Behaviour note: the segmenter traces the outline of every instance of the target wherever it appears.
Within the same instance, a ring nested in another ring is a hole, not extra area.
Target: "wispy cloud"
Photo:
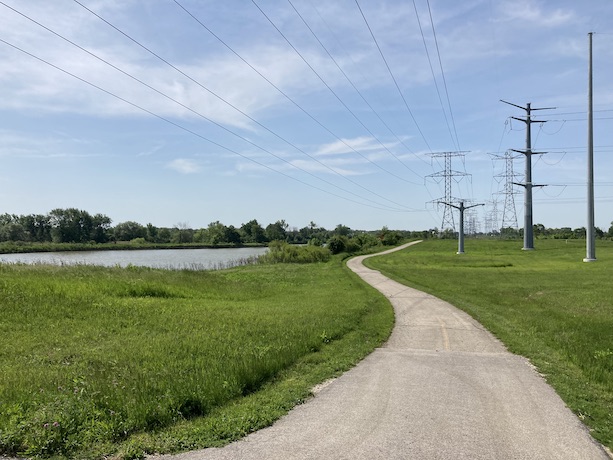
[[[198,172],[201,170],[200,165],[196,162],[192,160],[188,159],[178,158],[168,163],[166,166],[169,169],[171,169],[183,174],[193,174]]]
[[[319,156],[330,155],[338,155],[348,153],[355,153],[354,151],[362,153],[368,151],[379,150],[383,150],[386,148],[392,148],[398,143],[381,143],[374,138],[365,136],[349,139],[343,139],[322,145],[315,150],[315,155]]]
[[[575,13],[571,10],[559,8],[548,10],[543,9],[542,2],[535,0],[512,0],[498,3],[501,14],[499,20],[506,21],[520,21],[527,24],[537,24],[541,27],[557,27],[566,24],[575,18]]]

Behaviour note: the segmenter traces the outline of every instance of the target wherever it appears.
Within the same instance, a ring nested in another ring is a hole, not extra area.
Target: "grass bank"
[[[328,262],[308,265],[286,264],[248,266],[218,272],[172,271],[132,267],[126,269],[85,266],[48,266],[0,265],[0,453],[59,458],[141,458],[145,453],[166,452],[220,445],[269,424],[309,396],[310,387],[349,368],[387,338],[394,322],[390,304],[343,266],[340,257]]]
[[[585,253],[585,240],[536,240],[536,251],[521,251],[521,241],[467,240],[464,255],[456,255],[457,242],[449,240],[429,240],[397,253],[365,260],[367,265],[402,283],[433,294],[466,311],[504,342],[511,351],[529,358],[568,405],[591,430],[593,436],[613,450],[613,242],[600,240],[597,244],[597,263],[582,263]]]

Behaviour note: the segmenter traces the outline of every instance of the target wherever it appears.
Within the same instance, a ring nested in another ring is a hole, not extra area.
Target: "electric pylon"
[[[505,161],[504,172],[494,176],[504,179],[503,191],[498,194],[504,194],[504,205],[502,215],[501,229],[508,228],[518,229],[518,225],[516,209],[514,196],[519,193],[517,192],[514,186],[519,175],[514,172],[514,160],[518,158],[518,156],[513,154],[511,150],[507,150],[503,156],[496,155],[495,158]]]
[[[451,182],[453,177],[461,177],[469,175],[468,173],[454,170],[451,167],[451,161],[452,157],[456,157],[465,156],[466,151],[461,151],[457,152],[439,152],[429,154],[433,158],[444,158],[445,165],[443,170],[427,176],[425,177],[436,178],[443,178],[445,189],[445,196],[431,201],[438,204],[444,203],[449,205],[444,207],[441,228],[441,232],[448,228],[449,228],[455,232],[455,225],[453,215],[449,207],[453,203],[460,202],[460,199],[453,197],[452,194]]]

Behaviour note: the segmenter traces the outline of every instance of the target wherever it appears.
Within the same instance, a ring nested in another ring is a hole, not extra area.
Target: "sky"
[[[262,226],[283,219],[292,229],[314,224],[330,229],[340,224],[359,230],[393,229],[424,230],[459,224],[459,212],[440,203],[478,205],[467,211],[466,224],[479,231],[524,223],[524,188],[511,182],[523,183],[526,155],[513,151],[526,148],[525,106],[544,110],[532,111],[532,151],[545,153],[532,155],[532,183],[546,186],[534,188],[533,222],[554,228],[587,226],[587,177],[588,33],[593,32],[594,178],[596,226],[608,230],[613,218],[613,4],[606,0],[286,0],[5,0],[0,1],[0,214],[44,214],[56,208],[76,208],[109,216],[115,225],[129,220],[164,227],[183,225],[199,229],[215,221],[237,227],[255,218]]]

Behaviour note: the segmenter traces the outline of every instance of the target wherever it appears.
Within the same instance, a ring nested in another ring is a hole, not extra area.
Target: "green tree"
[[[601,238],[600,239],[605,237],[605,232],[601,229],[598,227],[594,227],[594,231],[597,238]]]
[[[542,224],[538,223],[540,224],[534,224],[533,227],[533,233],[535,237],[544,236],[546,236],[548,232],[547,233],[547,228]]]
[[[20,223],[16,222],[12,222],[7,224],[0,226],[0,241],[25,241],[28,239],[28,235],[25,229]]]
[[[366,249],[372,247],[377,246],[382,243],[377,237],[370,233],[363,232],[353,236],[355,241],[362,249]]]
[[[199,243],[207,243],[209,242],[208,233],[208,229],[202,228],[197,230],[194,234],[193,241]]]
[[[132,221],[125,221],[127,222],[120,223],[115,226],[113,230],[114,237],[116,241],[130,241],[137,238],[145,238],[146,234],[146,228],[142,225],[136,222]]]
[[[110,240],[110,232],[112,221],[109,217],[102,214],[95,214],[92,219],[92,227],[90,235],[90,239],[98,243],[104,243]]]
[[[20,217],[20,222],[28,233],[30,241],[41,242],[48,242],[52,241],[51,232],[52,225],[51,224],[49,215],[32,214]]]
[[[224,236],[224,241],[225,243],[236,244],[240,244],[241,242],[241,237],[239,231],[233,226],[231,225],[227,227]]]
[[[269,241],[285,241],[287,236],[287,232],[288,224],[283,220],[277,220],[274,224],[270,224],[266,227],[265,232],[266,236]]]
[[[262,243],[266,241],[266,236],[264,228],[260,225],[256,219],[250,221],[241,225],[239,232],[242,234],[242,241],[246,243]]]
[[[385,225],[379,233],[379,239],[383,245],[392,246],[398,244],[402,238],[402,237],[398,232],[394,231],[390,231]]]
[[[171,232],[169,228],[163,227],[158,230],[157,235],[157,241],[155,242],[164,243],[169,243],[171,240]]]
[[[193,241],[194,232],[189,226],[186,222],[180,222],[173,228],[172,235],[172,241],[179,244],[184,243],[189,243]]]
[[[150,223],[149,222],[146,226],[146,232],[145,237],[146,241],[155,243],[158,242],[158,236],[159,230],[157,227]]]
[[[94,227],[93,217],[86,211],[79,210],[75,208],[59,209],[52,210],[49,214],[51,228],[51,235],[54,242],[85,243],[91,241],[92,231]]]
[[[226,226],[218,221],[216,221],[209,224],[207,229],[208,243],[214,245],[220,244],[225,242],[226,236]]]
[[[581,227],[573,230],[573,238],[579,239],[583,239],[586,238],[586,232],[587,232],[585,227]]]
[[[333,233],[336,235],[346,236],[350,236],[351,230],[350,228],[344,225],[340,224],[338,224],[335,229]]]

